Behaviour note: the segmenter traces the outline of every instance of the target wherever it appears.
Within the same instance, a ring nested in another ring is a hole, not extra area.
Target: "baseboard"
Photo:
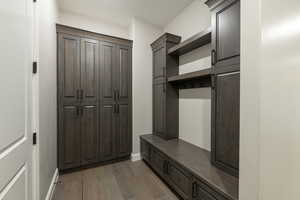
[[[56,183],[58,180],[59,175],[58,170],[59,169],[56,169],[52,179],[51,184],[47,193],[47,195],[45,199],[46,200],[50,200],[52,199],[56,184]]]
[[[140,153],[135,153],[137,154],[131,154],[131,161],[133,162],[141,160],[141,156]]]

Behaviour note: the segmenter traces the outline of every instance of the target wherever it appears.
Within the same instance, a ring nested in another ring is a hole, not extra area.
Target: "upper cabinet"
[[[212,65],[215,73],[219,73],[230,72],[239,70],[240,58],[240,0],[226,0],[228,1],[221,0],[217,1],[215,0],[211,0],[205,3],[211,8],[212,14]]]

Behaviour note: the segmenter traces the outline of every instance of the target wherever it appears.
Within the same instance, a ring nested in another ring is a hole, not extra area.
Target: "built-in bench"
[[[174,190],[185,200],[238,200],[238,178],[225,173],[212,165],[210,161],[210,152],[179,139],[164,140],[157,136],[151,134],[141,136],[141,155],[144,161],[149,164],[152,169]]]

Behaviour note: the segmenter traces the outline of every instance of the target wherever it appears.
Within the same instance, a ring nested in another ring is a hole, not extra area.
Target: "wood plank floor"
[[[61,183],[56,185],[53,200],[179,200],[170,190],[151,170],[143,161],[133,162],[129,161],[122,162],[96,168],[81,171],[69,174],[62,175],[59,179]]]

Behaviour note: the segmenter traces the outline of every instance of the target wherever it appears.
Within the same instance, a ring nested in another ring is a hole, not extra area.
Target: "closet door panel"
[[[60,93],[59,94],[63,104],[67,104],[78,103],[79,99],[80,81],[80,38],[64,34],[59,34],[59,38],[58,57],[60,69],[59,70],[59,89]]]
[[[118,98],[118,100],[127,100],[130,98],[131,88],[131,49],[128,47],[122,47],[122,46],[118,48],[118,65],[117,74],[116,74],[118,78],[118,87],[117,87],[119,91]]]
[[[84,106],[82,107],[81,116],[81,147],[82,145],[81,152],[81,156],[82,164],[89,164],[94,163],[98,161],[98,149],[99,151],[98,144],[98,115],[98,111],[96,106]]]
[[[117,141],[118,151],[118,156],[121,157],[130,155],[132,147],[130,146],[132,146],[131,142],[132,140],[130,132],[131,131],[130,122],[130,112],[128,104],[119,104],[119,107],[117,111],[118,113],[118,120],[117,133],[118,133],[117,137],[118,143]]]
[[[110,160],[116,158],[116,130],[117,126],[116,119],[116,109],[115,104],[105,104],[101,107],[100,132],[101,132],[100,136],[100,140],[101,160],[103,161]]]
[[[106,42],[101,42],[100,55],[101,53],[101,64],[100,69],[101,67],[100,77],[101,97],[101,101],[108,102],[114,101],[115,95],[115,76],[116,56],[116,47],[114,44]]]
[[[82,102],[86,104],[93,103],[97,102],[98,96],[98,92],[99,92],[98,88],[99,82],[98,84],[99,76],[99,48],[98,41],[89,39],[82,39],[81,42],[81,86],[82,92],[81,94]]]
[[[81,140],[80,133],[80,120],[79,111],[77,106],[63,106],[61,109],[62,111],[60,115],[60,124],[59,149],[60,169],[67,169],[77,167],[79,167],[81,163],[80,154],[81,149],[81,145],[80,140]]]

